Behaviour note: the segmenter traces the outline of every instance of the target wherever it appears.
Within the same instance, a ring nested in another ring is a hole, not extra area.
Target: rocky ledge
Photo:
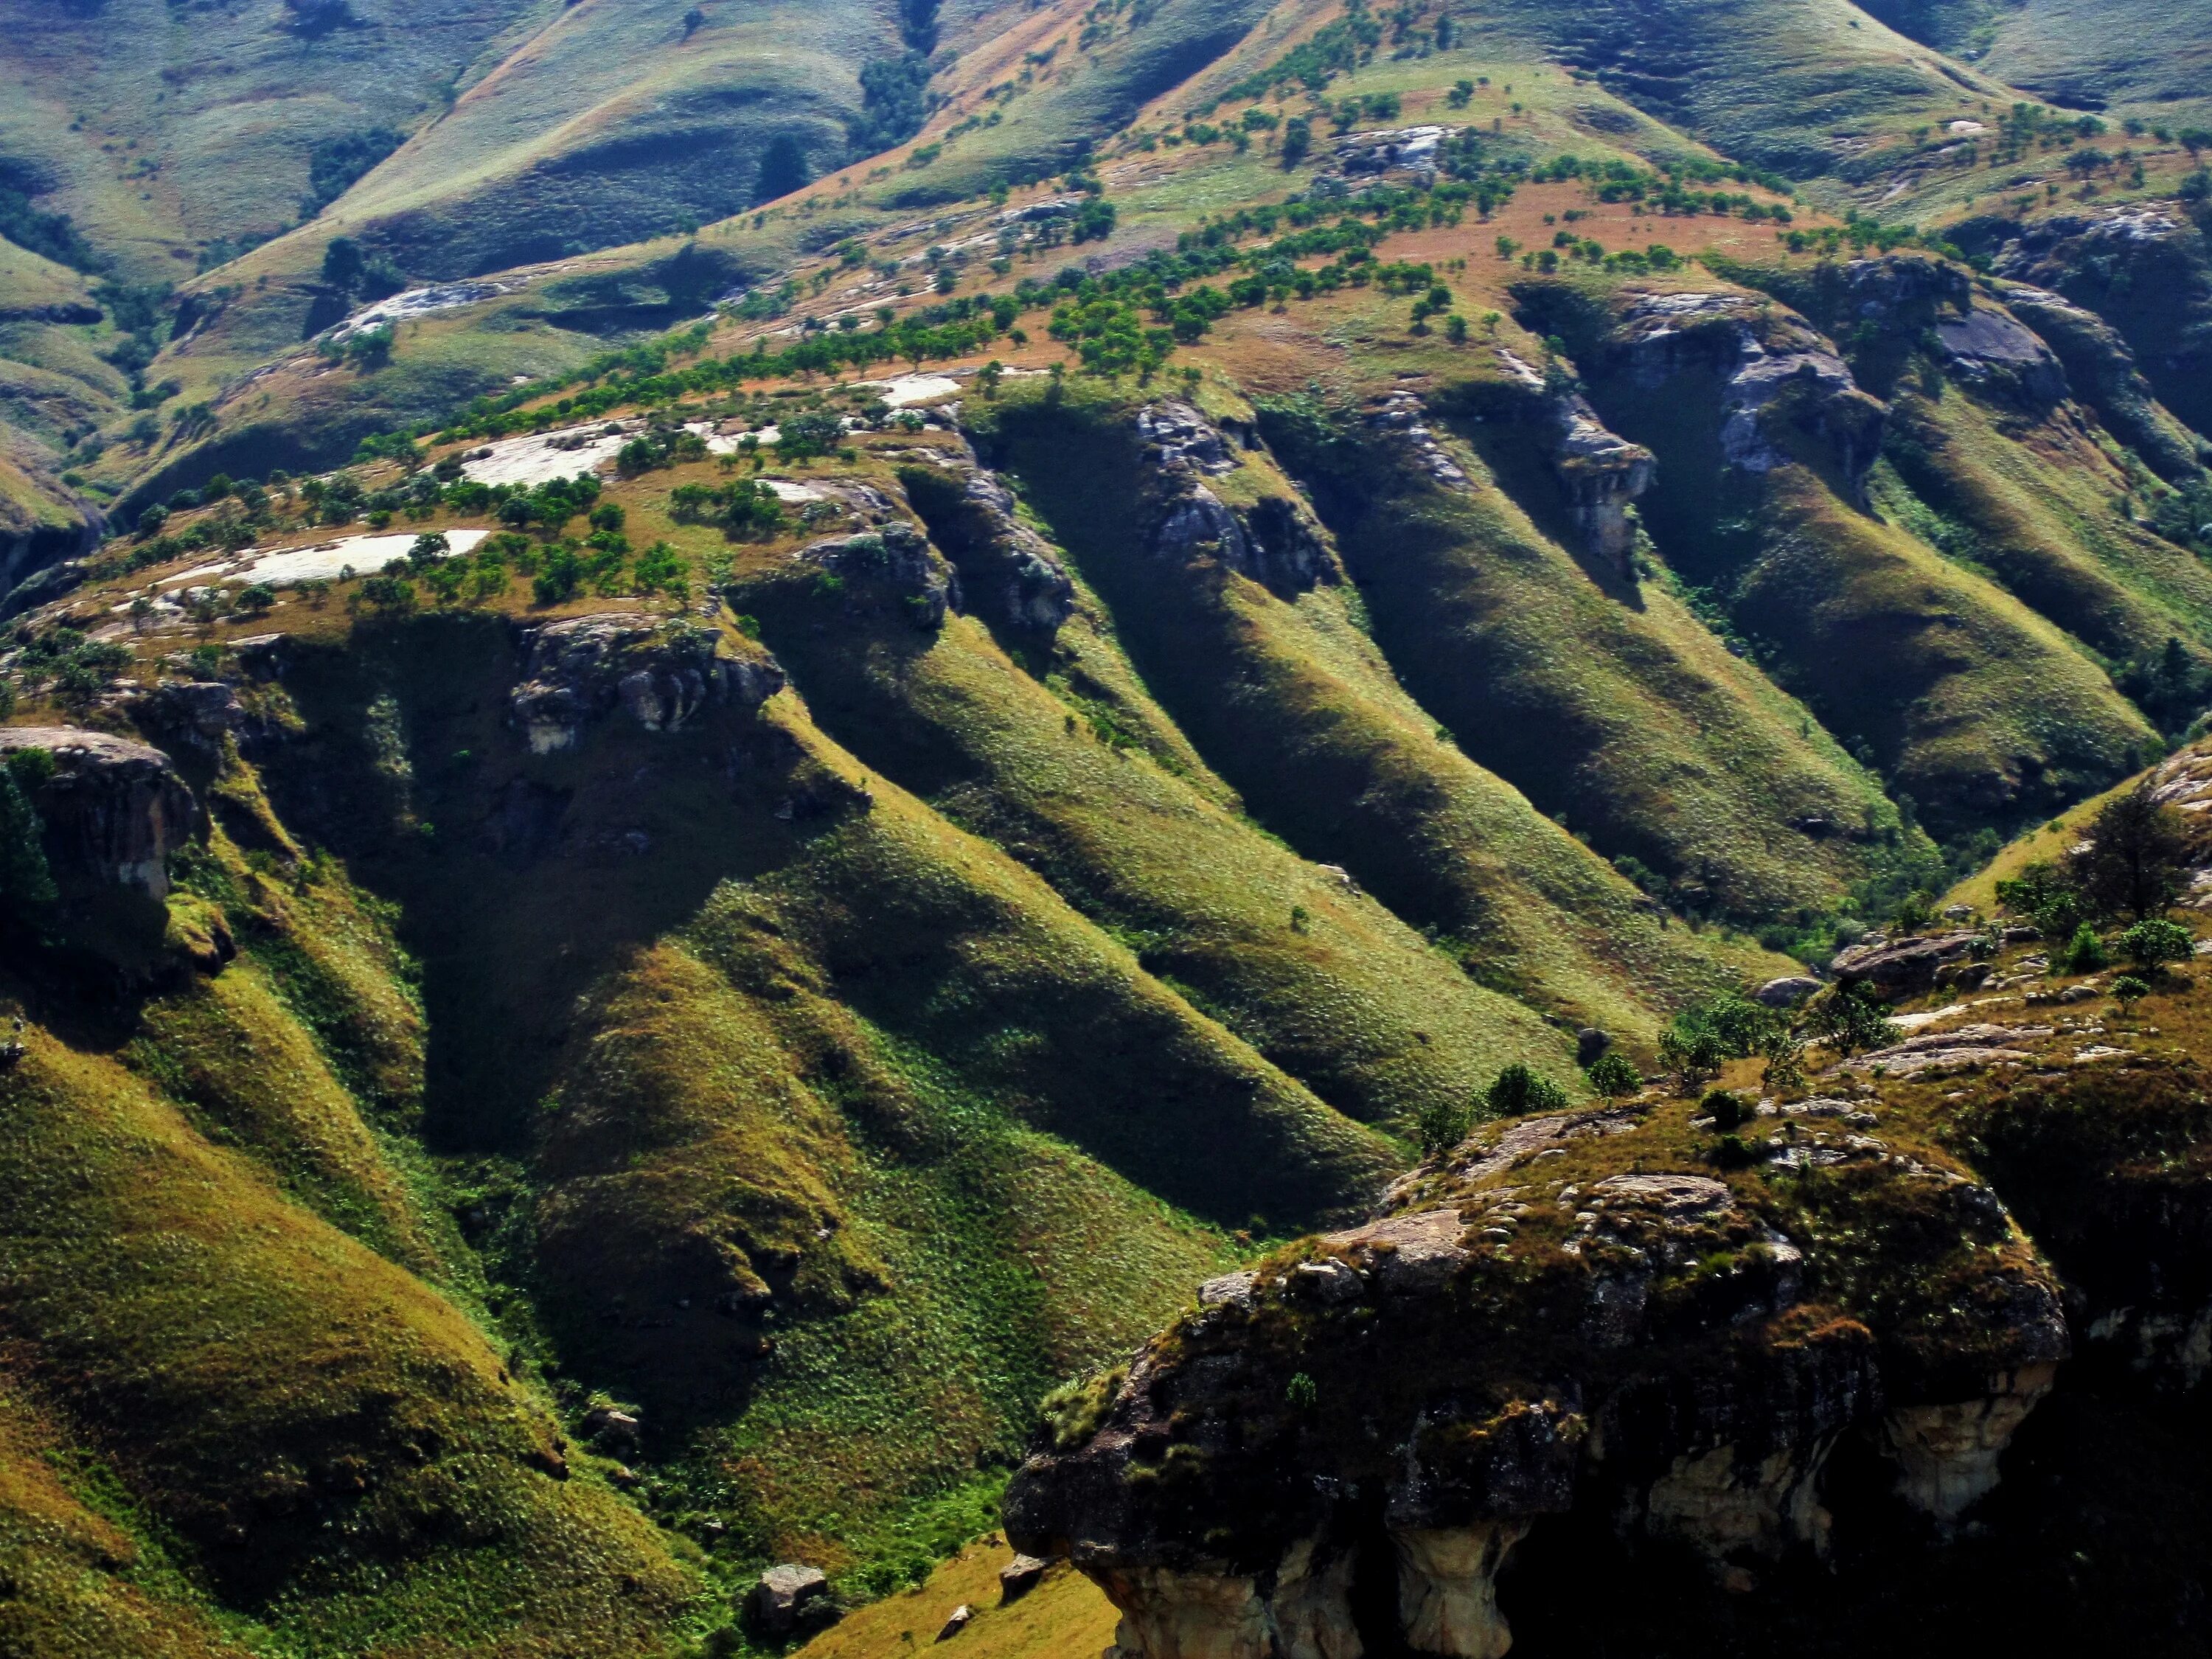
[[[1940,1541],[1997,1482],[1999,1454],[2047,1391],[2070,1343],[2057,1278],[1989,1188],[1928,1141],[1893,1146],[1863,1133],[1818,1169],[1703,1140],[1686,1103],[1650,1103],[1495,1125],[1402,1182],[1370,1225],[1304,1242],[1202,1288],[1198,1305],[1121,1369],[1063,1397],[1006,1502],[1010,1541],[1038,1556],[1066,1553],[1123,1613],[1115,1659],[1348,1659],[1395,1651],[1496,1659],[1512,1642],[1496,1577],[1533,1527],[1596,1516],[1632,1550],[1688,1548],[1725,1589],[1747,1589],[1784,1558],[1826,1555],[1832,1527],[1826,1472],[1843,1447],[1854,1470],[1882,1469],[1886,1499]]]
[[[196,799],[161,750],[108,733],[71,727],[0,727],[0,759],[29,750],[52,757],[50,764],[14,769],[42,823],[46,855],[64,892],[120,887],[160,900],[170,890],[167,860],[188,840],[198,817]]]
[[[526,634],[524,676],[509,697],[511,718],[526,734],[534,752],[544,753],[574,746],[585,724],[622,708],[648,731],[678,731],[710,704],[756,708],[785,685],[784,672],[766,652],[698,623],[633,613],[605,613],[549,623]]]

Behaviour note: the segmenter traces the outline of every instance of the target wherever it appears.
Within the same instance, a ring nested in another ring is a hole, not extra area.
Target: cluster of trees
[[[702,483],[682,484],[670,493],[671,516],[678,523],[714,525],[732,538],[772,535],[781,529],[787,521],[787,513],[779,497],[765,484],[753,479],[738,479],[718,487]]]
[[[469,556],[453,556],[449,538],[434,532],[417,538],[408,554],[362,580],[348,601],[354,612],[388,619],[411,615],[428,599],[439,609],[472,606],[501,597],[516,576],[530,580],[533,602],[542,606],[562,604],[586,589],[602,597],[662,593],[682,599],[690,592],[690,564],[666,541],[657,541],[640,552],[623,533],[621,508],[604,503],[592,514],[593,529],[586,540],[540,541],[512,531],[487,537]]]

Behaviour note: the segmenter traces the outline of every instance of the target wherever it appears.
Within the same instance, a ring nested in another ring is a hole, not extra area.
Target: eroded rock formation
[[[510,695],[510,718],[526,732],[533,751],[543,753],[573,746],[585,724],[622,708],[647,731],[678,731],[710,703],[757,708],[786,683],[781,668],[763,650],[745,650],[714,629],[636,613],[610,613],[562,620],[532,630],[526,637],[524,677]]]
[[[1604,1516],[1628,1541],[1688,1546],[1732,1589],[1784,1557],[1829,1548],[1824,1473],[1842,1442],[1888,1462],[1895,1493],[1940,1537],[1996,1483],[1998,1458],[2069,1350],[2056,1279],[1987,1188],[1963,1171],[1860,1136],[1830,1176],[1854,1194],[1845,1210],[1807,1200],[1782,1161],[1732,1176],[1675,1168],[1659,1109],[1647,1105],[1499,1124],[1400,1183],[1375,1223],[1293,1246],[1254,1270],[1208,1282],[1195,1310],[1146,1347],[1115,1384],[1060,1415],[1009,1491],[1006,1520],[1018,1547],[1068,1554],[1122,1609],[1121,1659],[1352,1659],[1379,1650],[1498,1659],[1513,1638],[1497,1596],[1498,1571],[1532,1528],[1572,1511]]]
[[[188,841],[198,815],[195,798],[161,750],[106,732],[65,727],[0,727],[0,758],[32,750],[51,757],[52,764],[27,792],[43,824],[46,855],[64,892],[122,888],[159,900],[170,891],[167,859]]]
[[[1302,501],[1285,493],[1267,492],[1231,506],[1206,482],[1236,473],[1240,465],[1228,437],[1190,404],[1170,399],[1144,407],[1136,417],[1142,460],[1158,501],[1158,521],[1150,536],[1150,549],[1158,557],[1182,563],[1205,556],[1281,593],[1290,593],[1341,580],[1341,572],[1322,531]]]

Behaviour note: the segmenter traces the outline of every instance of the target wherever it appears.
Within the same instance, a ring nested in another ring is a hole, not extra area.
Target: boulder
[[[1810,976],[1796,975],[1774,978],[1759,986],[1753,994],[1753,1000],[1763,1006],[1772,1008],[1785,1009],[1796,1006],[1818,993],[1821,988],[1821,981]]]
[[[1969,959],[1984,938],[1976,932],[1961,930],[1860,945],[1839,952],[1831,962],[1831,971],[1840,983],[1847,987],[1864,984],[1885,998],[1898,999],[1923,993],[1936,987],[1939,969]]]
[[[943,1642],[960,1634],[975,1617],[975,1608],[971,1605],[963,1603],[956,1607],[951,1613],[935,1638],[939,1642]]]
[[[747,1599],[747,1613],[756,1631],[772,1640],[787,1640],[804,1631],[820,1628],[836,1621],[839,1613],[831,1599],[826,1575],[819,1568],[797,1564],[782,1564],[763,1570]]]
[[[1014,1601],[1025,1595],[1042,1581],[1050,1564],[1044,1558],[1024,1553],[1018,1553],[999,1571],[1002,1604]]]

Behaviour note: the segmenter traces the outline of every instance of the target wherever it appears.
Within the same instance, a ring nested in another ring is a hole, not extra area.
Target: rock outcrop
[[[2007,309],[2038,334],[2060,362],[2073,393],[2094,408],[2102,422],[2170,483],[2193,477],[2203,465],[2203,442],[2160,407],[2129,344],[2117,330],[2094,313],[2051,291],[2024,283],[2008,283],[1998,289]]]
[[[1726,466],[1754,475],[1767,472],[1794,459],[1823,463],[1848,495],[1861,499],[1866,474],[1879,453],[1886,411],[1883,404],[1860,388],[1847,365],[1826,339],[1796,313],[1741,294],[1686,292],[1646,295],[1630,305],[1600,349],[1618,361],[1641,390],[1655,392],[1684,373],[1708,373],[1718,376],[1721,412],[1720,446]]]
[[[1272,492],[1243,505],[1230,506],[1205,481],[1234,473],[1240,465],[1227,437],[1192,404],[1171,399],[1148,405],[1139,412],[1136,423],[1142,460],[1158,501],[1158,519],[1148,544],[1156,557],[1181,563],[1205,556],[1280,593],[1291,593],[1342,580],[1340,567],[1323,532],[1301,501]]]
[[[526,637],[524,676],[510,695],[510,717],[538,754],[571,747],[585,726],[621,708],[647,731],[678,731],[705,708],[721,704],[754,709],[784,686],[784,672],[764,651],[744,651],[717,630],[686,623],[634,613],[611,613],[561,620],[531,630]]]
[[[1865,985],[1878,994],[1893,1000],[1932,990],[1943,970],[1970,961],[1988,949],[1988,938],[1982,933],[1963,929],[1862,944],[1839,951],[1831,962],[1830,970],[1844,986]]]
[[[1605,1518],[1629,1544],[1688,1546],[1731,1588],[1780,1559],[1829,1549],[1826,1468],[1844,1440],[1889,1463],[1895,1493],[1940,1536],[1993,1486],[2001,1454],[2069,1349],[2057,1282],[1988,1188],[1965,1173],[1865,1140],[1848,1167],[1856,1200],[1839,1212],[1804,1203],[1784,1162],[1731,1176],[1666,1166],[1672,1108],[1619,1107],[1499,1125],[1400,1183],[1376,1223],[1294,1246],[1253,1270],[1208,1282],[1195,1309],[1141,1352],[1091,1416],[1064,1414],[1013,1480],[1005,1516],[1018,1548],[1070,1554],[1122,1610],[1118,1659],[1350,1659],[1379,1650],[1497,1659],[1512,1641],[1496,1591],[1498,1571],[1534,1524],[1571,1511]]]
[[[959,571],[963,596],[987,619],[1019,632],[1053,635],[1075,608],[1075,588],[1066,569],[1043,538],[1020,520],[1014,495],[997,473],[979,468],[963,477],[931,468],[903,468],[901,481],[934,539]]]
[[[1636,535],[1630,507],[1651,485],[1656,472],[1652,452],[1608,430],[1584,398],[1571,389],[1552,387],[1534,368],[1503,347],[1497,356],[1508,378],[1533,405],[1528,412],[1542,434],[1545,455],[1565,494],[1584,551],[1628,574]]]
[[[796,564],[817,570],[841,586],[850,584],[842,603],[855,614],[895,608],[916,628],[931,632],[941,626],[947,613],[964,608],[959,576],[915,526],[902,520],[860,534],[812,543],[793,556]]]
[[[30,750],[51,757],[51,765],[27,792],[43,824],[45,853],[64,894],[122,889],[158,901],[171,889],[167,860],[189,840],[198,817],[196,799],[161,750],[105,732],[64,727],[0,727],[0,759]],[[18,769],[18,780],[37,776]]]

